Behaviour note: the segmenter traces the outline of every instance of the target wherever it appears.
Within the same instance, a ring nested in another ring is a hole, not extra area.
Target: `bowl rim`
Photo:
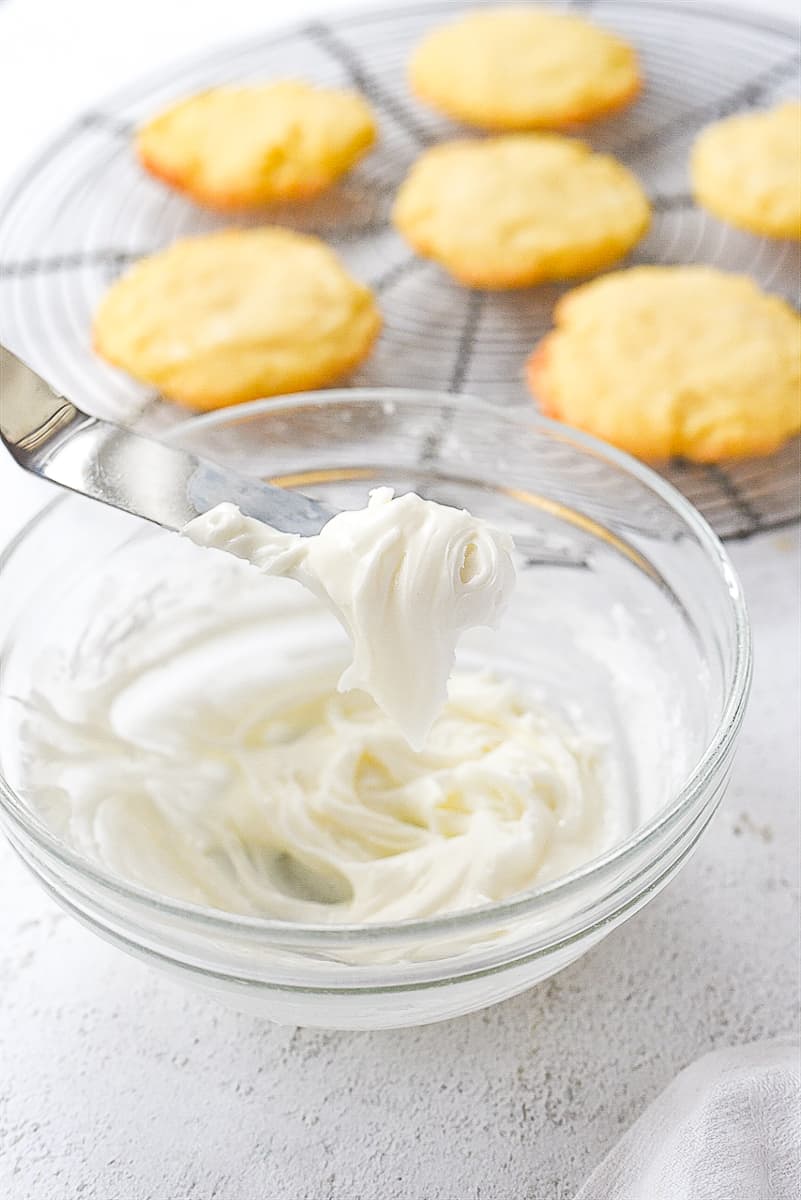
[[[193,416],[159,436],[177,442],[184,431],[224,424],[232,418],[300,408],[310,404],[334,407],[342,403],[388,403],[413,401],[472,410],[511,422],[518,421],[577,445],[580,450],[606,460],[660,497],[694,534],[717,570],[729,599],[735,627],[733,674],[720,718],[705,747],[674,799],[613,847],[557,879],[508,898],[441,915],[373,923],[294,922],[219,910],[163,895],[129,881],[88,860],[57,837],[20,798],[0,771],[0,813],[4,812],[36,843],[64,865],[118,896],[170,916],[218,931],[225,930],[276,944],[339,945],[350,939],[373,943],[458,933],[544,911],[551,902],[574,896],[583,886],[632,861],[646,844],[658,847],[661,834],[688,813],[725,757],[741,725],[748,698],[752,672],[751,627],[742,587],[729,555],[707,521],[675,487],[647,465],[599,439],[526,408],[496,405],[469,393],[453,393],[432,389],[362,387],[314,390],[250,401]],[[54,498],[30,518],[0,551],[0,572],[33,532],[57,508],[77,498],[63,494]]]

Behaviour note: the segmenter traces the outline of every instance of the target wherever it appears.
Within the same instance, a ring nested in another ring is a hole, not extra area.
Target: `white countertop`
[[[482,1013],[418,1030],[361,1034],[284,1029],[228,1012],[182,991],[106,945],[65,916],[41,891],[4,844],[0,843],[0,1196],[13,1200],[400,1200],[553,1200],[570,1197],[595,1163],[677,1070],[706,1050],[793,1030],[798,1009],[798,822],[801,539],[797,528],[730,545],[753,615],[756,666],[753,695],[730,791],[692,860],[665,893],[578,963],[536,990]],[[8,0],[0,5],[0,111],[17,114],[4,142],[4,168],[18,163],[52,130],[55,95],[59,122],[143,67],[207,45],[218,35],[222,12],[229,38],[281,20],[281,5],[244,0],[192,4],[192,29],[181,19],[190,7],[156,0],[111,5],[95,0]],[[42,502],[45,492],[4,460],[0,461],[0,542]],[[291,16],[338,6],[296,1]],[[31,61],[49,86],[32,84]],[[791,3],[769,6],[789,15]]]

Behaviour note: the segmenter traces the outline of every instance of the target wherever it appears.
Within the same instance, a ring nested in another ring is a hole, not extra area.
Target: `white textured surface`
[[[799,538],[795,530],[732,547],[755,623],[756,682],[733,782],[723,807],[684,872],[653,904],[573,967],[543,987],[484,1013],[419,1030],[351,1035],[282,1029],[232,1014],[189,995],[103,944],[61,913],[0,844],[0,1198],[11,1200],[469,1200],[554,1200],[571,1196],[588,1171],[678,1069],[708,1049],[793,1030],[798,1012]],[[19,161],[58,120],[145,65],[204,45],[219,25],[220,5],[197,2],[192,34],[182,31],[186,7],[141,0],[135,5],[104,5],[98,0],[9,0],[0,6],[0,111],[15,111],[14,129],[4,131],[4,162]],[[7,536],[40,501],[44,492],[0,461],[0,537]],[[230,37],[283,18],[279,5],[227,0],[224,10]],[[30,61],[52,82],[46,96],[31,74]],[[297,0],[296,13],[335,6]],[[17,101],[23,88],[31,111]]]

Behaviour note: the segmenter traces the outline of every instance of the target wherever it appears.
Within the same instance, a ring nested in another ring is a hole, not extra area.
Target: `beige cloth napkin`
[[[683,1070],[628,1131],[578,1192],[575,1200],[801,1200],[801,1048],[795,1040],[781,1039],[712,1052]]]

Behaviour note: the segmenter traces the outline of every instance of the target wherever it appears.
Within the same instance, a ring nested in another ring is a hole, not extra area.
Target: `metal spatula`
[[[0,437],[14,458],[25,470],[59,485],[172,530],[179,530],[188,522],[223,500],[233,503],[246,515],[255,517],[284,532],[311,535],[317,533],[333,514],[307,496],[247,478],[209,461],[85,413],[49,386],[37,373],[4,348],[0,346]]]

